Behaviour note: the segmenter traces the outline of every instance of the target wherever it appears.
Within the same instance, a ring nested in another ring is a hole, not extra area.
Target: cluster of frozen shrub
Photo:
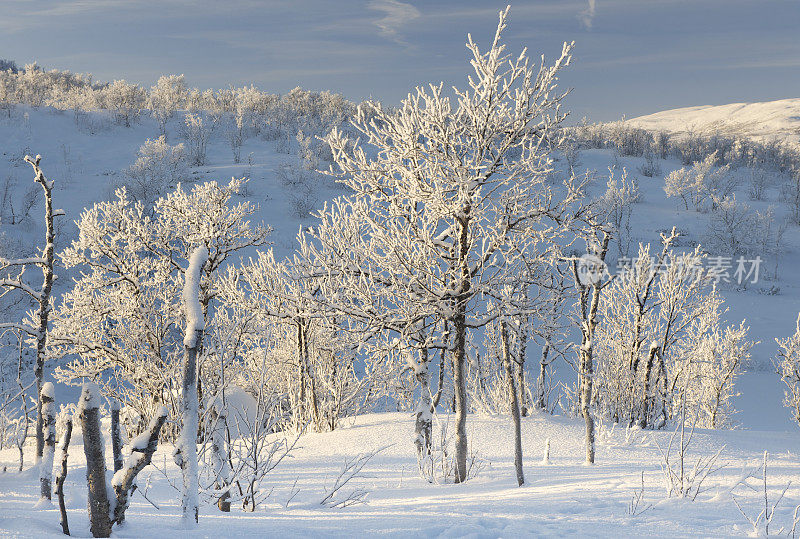
[[[590,123],[584,119],[579,125],[565,129],[568,139],[579,148],[588,149],[613,149],[621,156],[642,157],[646,159],[650,156],[661,159],[676,158],[686,165],[701,161],[711,154],[717,153],[718,162],[737,167],[755,167],[789,174],[800,170],[800,151],[795,146],[779,140],[761,142],[745,137],[739,137],[716,134],[704,134],[693,132],[675,134],[664,131],[652,131],[635,127],[623,121],[604,123]]]

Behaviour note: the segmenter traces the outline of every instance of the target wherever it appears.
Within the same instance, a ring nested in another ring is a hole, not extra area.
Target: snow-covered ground
[[[748,516],[755,518],[764,503],[759,463],[765,449],[769,451],[768,496],[774,501],[789,481],[796,481],[800,470],[796,433],[753,431],[697,431],[688,453],[692,464],[699,455],[709,455],[723,447],[718,464],[725,466],[710,476],[696,500],[666,499],[659,452],[667,449],[670,432],[636,432],[626,437],[625,429],[601,430],[596,466],[583,465],[582,423],[568,419],[539,415],[522,420],[527,485],[518,488],[514,478],[510,420],[502,417],[471,417],[467,426],[481,471],[465,484],[430,484],[418,476],[411,443],[413,421],[409,414],[383,413],[360,416],[332,433],[304,435],[295,454],[270,475],[271,497],[254,513],[220,513],[215,506],[202,507],[196,537],[270,537],[367,536],[423,537],[616,536],[716,537],[747,534],[753,530],[734,504],[734,497]],[[38,479],[32,470],[20,474],[13,470],[0,474],[0,535],[6,537],[61,536],[57,508],[35,509]],[[140,477],[140,485],[150,485],[146,493],[157,509],[136,492],[124,526],[113,532],[118,537],[150,537],[181,536],[179,495],[159,472],[147,467]],[[86,504],[85,461],[79,435],[70,452],[70,466],[65,486],[70,527],[74,536],[89,536]],[[368,491],[367,504],[338,509],[323,508],[319,502],[349,457],[384,448],[344,490],[345,495],[358,488]],[[772,531],[791,524],[793,510],[800,502],[800,489],[790,487],[772,519]],[[169,446],[160,447],[153,461],[168,464],[168,475],[179,482],[179,472],[171,462]],[[753,467],[756,477],[747,481],[755,490],[738,483],[744,467]],[[642,490],[642,472],[644,479],[642,499],[635,516],[628,509],[634,494]],[[0,463],[13,468],[16,454],[10,449],[0,453]],[[541,463],[546,439],[551,441],[550,464]]]
[[[665,498],[658,446],[667,447],[669,432],[645,433],[629,444],[619,429],[599,446],[596,467],[583,466],[582,423],[564,417],[536,416],[522,420],[528,484],[518,489],[514,483],[510,422],[507,418],[472,416],[469,421],[471,441],[484,465],[480,475],[463,485],[430,485],[418,476],[411,440],[413,427],[410,415],[389,413],[361,416],[332,433],[304,435],[295,454],[271,473],[272,496],[256,513],[221,514],[212,507],[203,507],[197,536],[270,536],[365,535],[369,534],[438,536],[593,535],[721,536],[746,534],[751,530],[728,493],[743,469],[770,451],[769,488],[773,500],[788,481],[798,482],[800,432],[781,403],[784,388],[770,365],[776,351],[775,338],[792,334],[800,304],[800,238],[797,225],[790,225],[777,277],[742,288],[722,286],[731,324],[747,318],[751,338],[760,342],[753,350],[753,362],[736,383],[739,430],[698,432],[689,453],[708,456],[724,445],[720,460],[727,466],[710,477],[707,490],[694,502]],[[146,117],[129,129],[99,120],[94,133],[77,127],[71,113],[17,108],[10,119],[0,114],[0,180],[13,175],[19,190],[33,182],[30,167],[20,161],[25,153],[41,153],[43,171],[56,181],[55,205],[66,210],[61,237],[72,238],[81,208],[107,198],[145,139],[158,136],[155,122]],[[209,145],[207,165],[191,170],[195,181],[250,176],[248,197],[261,206],[256,217],[275,228],[271,238],[279,256],[290,255],[298,228],[314,221],[297,209],[307,202],[316,207],[343,191],[326,179],[318,180],[305,192],[280,180],[280,167],[300,164],[294,153],[279,153],[279,144],[254,137],[244,142],[241,164],[234,164],[230,148],[222,133],[213,135]],[[597,172],[591,193],[598,197],[604,190],[609,165],[625,166],[638,180],[642,196],[632,211],[633,241],[656,242],[659,232],[676,225],[683,234],[680,245],[703,242],[709,215],[686,210],[663,194],[664,176],[681,165],[676,161],[659,161],[662,173],[650,179],[637,172],[643,159],[618,157],[605,150],[581,151],[579,168]],[[21,474],[11,470],[0,474],[0,536],[31,537],[60,534],[57,509],[35,510],[38,476],[30,468]],[[145,469],[139,483],[151,476],[150,496],[160,511],[135,493],[127,526],[114,532],[118,536],[161,536],[179,533],[179,495],[156,470]],[[353,484],[369,491],[368,505],[326,510],[318,505],[324,488],[332,483],[344,458],[385,446]],[[70,524],[76,536],[88,535],[83,447],[73,446],[67,485]],[[639,125],[655,128],[700,130],[700,118],[706,118],[706,128],[730,116],[738,127],[753,117],[747,107],[731,105],[728,113],[671,113]],[[774,104],[775,120],[747,128],[755,136],[786,133],[800,115],[800,99]],[[41,236],[37,207],[22,225],[1,225],[7,238],[34,246]],[[756,211],[774,205],[778,219],[788,212],[778,198],[781,179],[777,177],[763,201],[747,201],[745,177],[736,200],[746,201]],[[791,513],[800,502],[800,485],[790,487],[774,518],[774,530],[791,522]],[[763,494],[739,485],[733,492],[747,514],[755,516],[763,504]],[[654,505],[638,517],[626,513],[633,492],[640,487],[644,470],[643,506]],[[57,386],[57,402],[75,402],[78,391]],[[155,461],[167,461],[170,476],[178,476],[169,456],[171,447],[161,447]],[[0,452],[0,464],[15,470],[15,450]],[[544,443],[552,440],[551,465],[540,465]],[[169,143],[181,142],[177,121],[169,127]],[[557,365],[561,378],[572,381],[575,375],[569,366]],[[529,361],[532,365],[540,352],[532,346]],[[299,493],[292,498],[295,481]]]
[[[784,140],[793,144],[800,144],[800,99],[794,98],[766,102],[725,104],[688,107],[663,111],[626,120],[628,124],[650,130],[662,130],[675,133],[692,133],[698,135],[722,134],[720,135],[750,137],[761,141]]]

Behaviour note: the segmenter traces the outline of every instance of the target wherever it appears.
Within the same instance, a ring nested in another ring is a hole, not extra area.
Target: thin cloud
[[[396,0],[372,0],[366,5],[369,9],[385,13],[385,16],[375,22],[382,36],[402,44],[398,31],[407,23],[421,16],[420,12],[414,5]]]
[[[596,11],[596,0],[588,0],[588,7],[579,13],[578,17],[581,22],[587,29],[591,29],[592,27]]]

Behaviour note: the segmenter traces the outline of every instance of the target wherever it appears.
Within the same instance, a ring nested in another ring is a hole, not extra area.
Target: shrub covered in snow
[[[189,177],[186,157],[183,144],[169,145],[163,135],[154,140],[149,139],[139,148],[137,160],[125,172],[126,179],[125,186],[129,194],[136,200],[142,201],[145,205],[150,206],[161,196],[166,193],[167,189],[187,180]]]

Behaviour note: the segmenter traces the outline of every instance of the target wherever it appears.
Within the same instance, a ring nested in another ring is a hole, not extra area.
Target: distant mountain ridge
[[[785,141],[800,147],[800,98],[792,98],[768,102],[738,103],[714,106],[698,106],[672,109],[630,119],[625,122],[632,126],[654,131],[662,130],[678,134],[693,133],[703,135],[719,134],[729,136],[740,136],[749,137],[763,142],[777,140]]]

